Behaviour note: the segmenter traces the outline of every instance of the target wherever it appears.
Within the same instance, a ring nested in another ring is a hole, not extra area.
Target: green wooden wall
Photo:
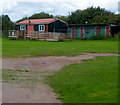
[[[88,38],[92,37],[96,36],[96,28],[97,26],[86,26],[82,27],[84,28],[84,38],[90,39]],[[100,36],[104,36],[105,38],[106,34],[106,28],[105,30],[106,26],[99,26],[97,27],[100,27]],[[76,28],[75,33],[76,33],[76,37],[74,38],[81,38],[81,33],[80,29],[81,31],[80,27],[74,27]],[[72,27],[69,27],[68,30],[68,36],[71,37],[72,37]]]
[[[89,38],[95,36],[96,32],[95,34],[95,27],[91,26],[92,27],[84,27],[84,38]]]
[[[106,35],[106,31],[105,33],[106,29],[105,31],[105,26],[103,27],[101,27],[100,31],[100,35],[105,37]]]

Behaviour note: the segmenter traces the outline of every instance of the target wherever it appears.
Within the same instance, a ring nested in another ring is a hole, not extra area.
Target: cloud
[[[12,2],[7,0],[2,0],[0,4],[0,8],[1,6],[0,10],[2,10],[0,12],[6,13],[4,12],[9,11],[10,11],[14,9],[16,9],[14,8],[18,5],[17,4],[16,0],[12,0]]]
[[[118,11],[118,0],[113,0],[115,1],[111,0],[46,0],[46,2],[43,1],[45,0],[2,0],[2,3],[0,3],[0,7],[2,7],[0,13],[7,14],[9,15],[13,22],[14,21],[15,21],[25,16],[30,16],[35,13],[44,12],[42,11],[55,15],[68,15],[68,13],[77,10],[75,9],[80,9],[82,10],[88,7],[93,6],[95,7],[100,6],[101,8],[105,8],[110,11],[117,13]]]

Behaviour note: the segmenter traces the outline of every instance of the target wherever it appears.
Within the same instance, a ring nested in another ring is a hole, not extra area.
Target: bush
[[[120,40],[120,32],[118,32],[115,36],[116,39]]]
[[[111,36],[113,35],[108,36],[104,37],[106,36],[95,36],[88,38],[91,40],[117,40],[119,35],[119,39],[120,37],[120,32],[118,36],[117,34],[116,37]]]
[[[2,37],[8,37],[9,35],[9,30],[2,30]]]
[[[105,40],[118,40],[118,38],[117,37],[113,37],[112,35],[110,36],[105,37]]]
[[[88,39],[93,40],[102,40],[106,38],[103,36],[93,36]]]

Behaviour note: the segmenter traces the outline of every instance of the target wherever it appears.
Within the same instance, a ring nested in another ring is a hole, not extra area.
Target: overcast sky
[[[93,6],[95,7],[100,6],[101,8],[105,8],[105,9],[115,13],[118,13],[118,1],[120,0],[0,0],[1,1],[0,4],[0,12],[1,14],[10,15],[8,16],[12,19],[11,20],[15,22],[16,21],[26,16],[30,16],[35,13],[44,12],[55,15],[65,15],[65,16],[69,14],[69,12],[76,11],[74,10],[80,9],[82,10],[87,8],[88,7]]]

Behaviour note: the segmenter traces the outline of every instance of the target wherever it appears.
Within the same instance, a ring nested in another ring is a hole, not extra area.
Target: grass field
[[[59,99],[63,100],[64,103],[114,103],[118,101],[117,94],[118,90],[117,92],[118,70],[118,58],[116,57],[97,57],[97,59],[89,60],[85,61],[81,64],[75,64],[69,65],[65,67],[60,71],[55,73],[56,74],[47,78],[48,82],[50,85],[55,91],[56,92],[60,94]],[[42,41],[38,41],[30,40],[32,41],[26,40],[28,41],[22,40],[9,40],[3,37],[2,42],[2,56],[5,58],[27,57],[44,56],[74,56],[79,55],[82,53],[118,53],[118,41],[114,40],[75,40],[64,42],[56,42]],[[7,69],[3,74],[4,79],[10,80],[9,79],[14,76],[9,75],[8,77],[9,73]],[[10,71],[10,73],[14,73],[14,71]]]
[[[117,53],[118,51],[118,41],[106,40],[99,40],[95,41],[83,40],[74,40],[66,42],[57,42],[39,41],[34,41],[16,40],[10,40],[3,38],[2,43],[3,44],[2,46],[3,50],[2,48],[3,57],[24,57],[41,56],[72,56],[79,55],[79,54],[84,52],[87,53]]]
[[[74,64],[64,67],[61,71],[57,72],[54,76],[51,76],[48,78],[50,86],[53,88],[54,88],[55,92],[59,93],[61,95],[57,98],[62,99],[64,103],[117,103],[118,101],[118,88],[117,84],[118,78],[118,58],[116,57],[97,57],[97,59],[85,61],[84,63],[80,64]]]

